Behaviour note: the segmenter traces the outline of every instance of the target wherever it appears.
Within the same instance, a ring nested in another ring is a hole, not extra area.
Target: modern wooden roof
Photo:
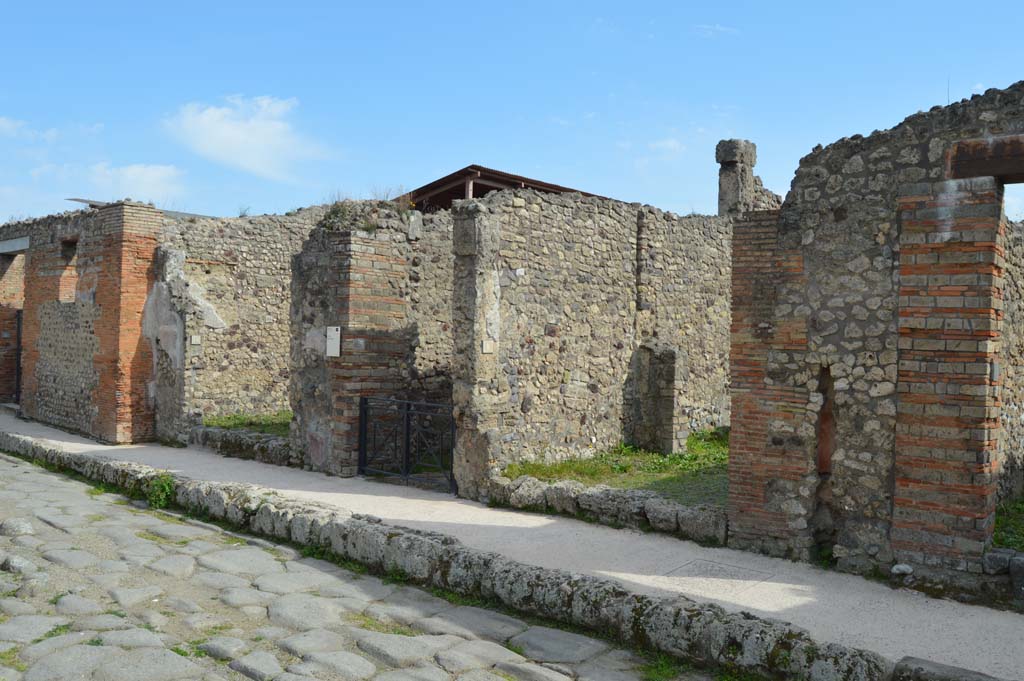
[[[523,188],[552,193],[578,193],[588,196],[597,196],[592,194],[575,189],[473,164],[431,182],[405,194],[402,198],[415,205],[418,210],[427,211],[440,210],[450,208],[454,200],[468,198],[480,198],[494,190]]]

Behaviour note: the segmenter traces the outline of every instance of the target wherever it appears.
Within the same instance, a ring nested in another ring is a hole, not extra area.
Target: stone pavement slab
[[[699,601],[716,603],[733,612],[747,611],[759,616],[792,622],[818,639],[871,650],[893,659],[911,655],[1011,679],[1024,667],[1024,649],[1016,632],[1024,631],[1024,615],[931,598],[910,590],[897,590],[854,576],[823,570],[813,566],[729,549],[704,547],[667,536],[615,529],[566,518],[495,508],[433,492],[361,479],[342,479],[312,472],[223,457],[195,448],[172,448],[156,445],[106,446],[7,414],[0,414],[0,430],[52,441],[65,450],[150,465],[199,480],[249,483],[275,489],[280,495],[380,517],[384,522],[451,535],[477,550],[497,552],[524,563],[615,579],[632,590],[655,595],[681,594]],[[33,518],[35,528],[62,526],[77,532],[89,523],[54,506],[41,514],[32,506],[22,506],[10,515]],[[50,492],[43,486],[33,492],[37,501]],[[260,575],[250,571],[231,574],[254,579]],[[53,490],[53,499],[59,501],[63,493]]]
[[[522,649],[525,655],[542,662],[571,663],[579,663],[596,656],[608,649],[608,645],[598,640],[562,630],[536,626],[512,638],[510,644]]]
[[[30,507],[51,519],[72,506],[86,520],[71,534],[48,523],[36,528],[41,542],[22,546],[13,540],[23,535],[0,535],[0,553],[40,565],[35,573],[8,576],[13,595],[0,599],[0,610],[8,619],[0,621],[0,679],[39,681],[300,681],[314,679],[325,681],[449,681],[466,678],[482,681],[508,681],[537,664],[500,644],[526,628],[524,622],[479,608],[458,607],[416,588],[390,586],[373,577],[354,574],[324,561],[298,559],[292,548],[264,542],[237,548],[237,538],[206,526],[201,533],[181,532],[182,520],[117,504],[118,495],[89,496],[87,484],[68,480],[25,463],[0,458],[0,519],[20,516]],[[122,563],[115,559],[125,548],[153,541],[134,536],[140,527],[153,536],[181,537],[163,545],[162,567],[191,564],[195,555],[215,554],[198,572]],[[43,554],[93,555],[92,561],[45,560]],[[42,489],[59,489],[61,493],[41,502],[32,480]],[[417,634],[441,624],[462,634]],[[546,676],[535,670],[531,681],[562,681],[553,671]],[[523,664],[523,672],[507,674],[494,665]],[[111,567],[118,568],[119,584],[113,587],[106,578]],[[382,618],[358,613],[379,606]],[[410,627],[397,623],[384,613],[398,614]],[[25,667],[24,674],[2,666],[7,663]],[[197,552],[190,545],[202,542]]]

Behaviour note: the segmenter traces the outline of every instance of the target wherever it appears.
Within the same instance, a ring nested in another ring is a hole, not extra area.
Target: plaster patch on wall
[[[216,329],[224,329],[227,325],[215,308],[205,297],[206,293],[203,287],[199,283],[191,281],[187,289],[189,298],[198,311],[202,318],[204,325],[209,328]]]

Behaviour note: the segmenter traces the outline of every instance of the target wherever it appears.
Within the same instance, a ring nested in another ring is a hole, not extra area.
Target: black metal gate
[[[444,404],[371,397],[361,397],[360,402],[358,473],[365,475],[394,476],[405,480],[445,489],[453,493],[457,492],[453,472],[453,455],[455,436],[455,427],[451,404]]]

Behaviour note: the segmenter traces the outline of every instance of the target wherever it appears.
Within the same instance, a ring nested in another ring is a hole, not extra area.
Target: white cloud
[[[25,123],[24,122],[0,116],[0,136],[7,137],[17,137],[25,127]]]
[[[983,93],[986,89],[984,84],[980,82],[974,85],[972,89],[973,93]]]
[[[98,190],[102,192],[105,199],[117,199],[130,198],[140,201],[147,201],[160,204],[179,196],[184,192],[181,182],[184,172],[172,165],[133,164],[124,166],[111,166],[108,162],[94,164],[89,170],[89,177]]]
[[[36,130],[30,127],[26,122],[18,120],[0,116],[0,137],[33,141],[42,141],[48,143],[53,143],[58,138],[58,131],[52,128],[44,130]]]
[[[299,103],[296,99],[282,99],[266,96],[251,98],[234,96],[226,98],[226,107],[192,103],[182,106],[176,114],[165,121],[166,126],[176,138],[197,154],[218,163],[273,180],[287,181],[292,179],[295,164],[303,161],[324,158],[326,153],[321,146],[296,132],[287,118]]]
[[[679,139],[673,137],[669,137],[651,142],[647,145],[651,150],[663,152],[669,154],[676,154],[685,150],[685,147]]]
[[[739,33],[738,28],[717,24],[698,24],[693,27],[701,36],[708,38],[713,38],[729,34],[729,35]]]

